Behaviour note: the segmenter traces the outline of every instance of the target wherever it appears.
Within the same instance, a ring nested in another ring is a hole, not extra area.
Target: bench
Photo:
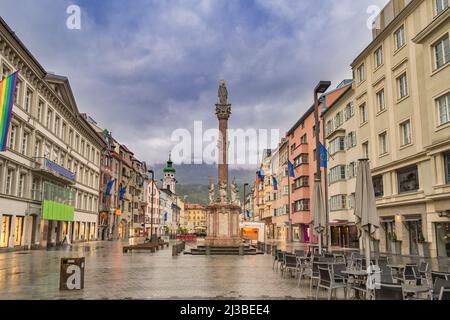
[[[160,249],[160,244],[156,243],[145,243],[143,244],[127,246],[124,246],[123,249],[123,253],[127,253],[128,251],[139,250],[149,250],[153,253]]]

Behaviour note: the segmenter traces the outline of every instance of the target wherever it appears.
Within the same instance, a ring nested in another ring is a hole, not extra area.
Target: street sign
[[[80,290],[84,289],[84,278],[85,262],[85,258],[84,257],[80,258],[61,258],[60,277],[60,290]]]

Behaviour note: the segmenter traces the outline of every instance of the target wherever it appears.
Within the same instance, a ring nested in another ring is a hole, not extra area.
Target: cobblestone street
[[[189,299],[223,298],[252,299],[305,299],[309,293],[309,287],[297,288],[295,279],[281,279],[280,274],[272,271],[272,259],[271,255],[245,256],[216,256],[212,257],[183,255],[172,257],[170,248],[154,253],[138,252],[124,255],[121,250],[122,244],[117,242],[94,242],[96,243],[75,245],[71,248],[48,251],[36,251],[4,253],[0,255],[0,299]],[[59,279],[60,257],[81,257],[86,256],[85,289],[79,292],[59,292]]]

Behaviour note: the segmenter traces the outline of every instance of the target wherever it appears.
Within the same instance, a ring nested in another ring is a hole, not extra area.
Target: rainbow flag
[[[7,77],[0,81],[0,152],[6,150],[8,132],[10,124],[16,86],[18,72],[15,72]]]

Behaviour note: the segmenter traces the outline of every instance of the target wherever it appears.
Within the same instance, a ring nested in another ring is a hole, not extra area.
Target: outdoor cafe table
[[[367,280],[368,272],[365,270],[344,270],[340,273],[348,275],[349,279],[353,279],[353,283],[356,283],[365,284]],[[355,298],[357,299],[361,299],[359,290],[355,290]],[[347,281],[347,285],[349,286],[351,282],[352,281]]]
[[[419,294],[424,293],[425,293],[429,294],[431,289],[432,289],[430,285],[403,285],[402,287],[404,295],[410,293],[416,296]]]
[[[387,267],[391,268],[394,272],[393,276],[396,277],[398,277],[402,275],[403,271],[406,267],[406,264],[388,264]]]

